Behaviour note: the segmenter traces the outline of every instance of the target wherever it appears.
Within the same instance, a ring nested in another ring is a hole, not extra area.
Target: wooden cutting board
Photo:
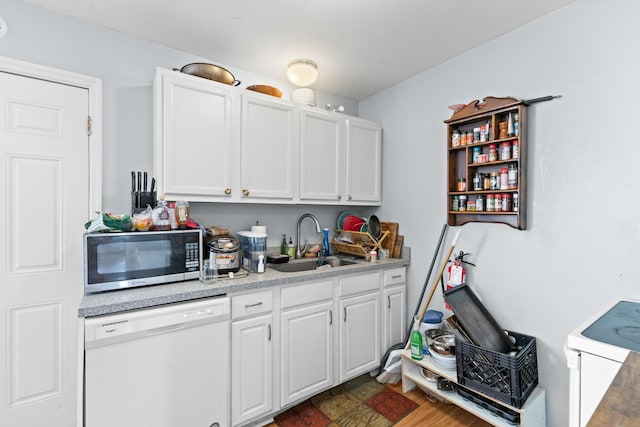
[[[382,241],[382,247],[388,251],[390,257],[393,257],[392,253],[393,254],[397,237],[399,226],[399,224],[395,222],[381,222],[381,231],[388,231],[389,235]]]
[[[404,236],[402,235],[398,235],[396,239],[393,252],[391,256],[393,258],[400,258],[402,249],[404,242]]]

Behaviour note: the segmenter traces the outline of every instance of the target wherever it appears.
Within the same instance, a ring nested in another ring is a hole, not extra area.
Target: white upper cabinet
[[[292,104],[267,95],[259,94],[252,94],[248,92],[242,95],[241,148],[241,197],[251,201],[258,199],[272,199],[276,201],[292,201],[294,197],[294,175],[296,171],[295,167],[298,150],[298,113]]]
[[[157,69],[155,85],[155,132],[154,155],[155,175],[158,181],[157,194],[165,194],[168,200],[183,198],[194,201],[203,201],[229,198],[232,194],[232,87],[173,71]]]
[[[379,205],[381,201],[382,140],[382,130],[379,124],[357,118],[349,117],[346,121],[346,152],[345,193],[347,202],[357,204],[368,204]]]
[[[183,200],[199,202],[212,202],[343,205],[381,205],[381,128],[379,124],[318,108],[296,105],[288,101],[167,69],[157,68],[154,86],[154,175],[157,180],[157,194],[165,194],[167,200]]]
[[[340,117],[323,110],[301,107],[300,165],[300,201],[323,201],[333,204],[340,202],[342,198],[342,183],[344,179],[344,120]]]
[[[307,107],[301,107],[300,168],[300,201],[304,203],[344,204],[361,205],[381,205],[382,130],[379,124],[365,120],[344,115]]]

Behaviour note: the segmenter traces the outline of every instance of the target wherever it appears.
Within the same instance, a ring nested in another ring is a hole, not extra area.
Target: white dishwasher
[[[84,427],[177,427],[225,427],[229,425],[229,411],[230,315],[229,297],[215,298],[85,319]]]

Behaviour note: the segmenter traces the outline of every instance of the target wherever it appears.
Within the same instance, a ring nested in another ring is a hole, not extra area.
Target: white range
[[[640,301],[634,300],[622,300],[605,308],[592,318],[586,321],[568,335],[565,351],[570,372],[570,402],[569,423],[570,427],[585,427],[630,351],[640,351]]]

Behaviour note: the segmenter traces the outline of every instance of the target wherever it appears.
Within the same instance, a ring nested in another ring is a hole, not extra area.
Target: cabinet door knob
[[[245,189],[243,189],[242,192],[243,196],[249,196],[249,190]]]
[[[350,195],[348,195],[347,198],[348,200],[352,200],[352,196]]]
[[[344,322],[348,321],[347,320],[347,313],[346,306],[343,310],[344,314]]]
[[[329,310],[329,325],[332,325],[333,320],[332,317],[333,317],[332,314],[332,310]]]
[[[342,198],[342,196],[341,195],[337,195],[337,200],[341,200]]]
[[[268,341],[270,342],[272,337],[271,324],[268,324]]]
[[[231,195],[232,191],[231,188],[227,188],[224,190],[224,194],[227,195]]]
[[[391,309],[390,308],[391,306],[390,297],[391,296],[387,296],[388,301],[387,308]]]

